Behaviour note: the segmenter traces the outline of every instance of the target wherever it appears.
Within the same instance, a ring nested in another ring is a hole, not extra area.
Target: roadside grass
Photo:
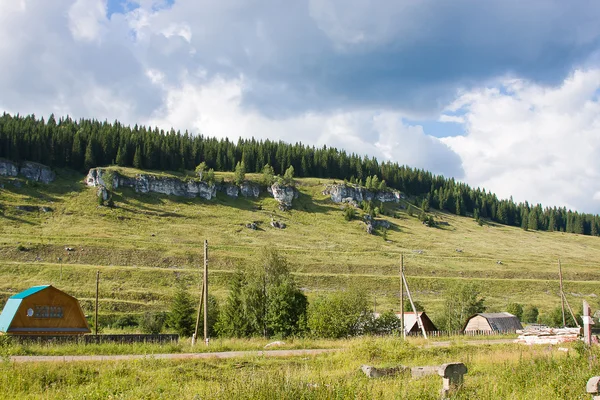
[[[86,312],[90,312],[95,290],[95,270],[101,270],[101,315],[116,315],[168,309],[177,279],[184,279],[193,295],[198,296],[203,240],[208,239],[211,292],[221,299],[226,296],[228,275],[237,267],[246,268],[258,260],[263,247],[275,247],[286,256],[298,282],[310,298],[334,290],[365,289],[379,310],[397,309],[399,281],[398,274],[400,255],[404,254],[406,270],[413,294],[435,320],[441,311],[445,289],[456,282],[470,281],[476,284],[491,311],[502,311],[508,302],[537,305],[543,314],[558,306],[557,258],[561,257],[567,297],[573,305],[587,299],[594,307],[598,305],[600,271],[594,263],[600,253],[600,238],[555,232],[534,232],[492,224],[479,225],[470,218],[435,212],[431,213],[445,225],[429,229],[399,206],[384,205],[386,212],[397,217],[381,216],[393,224],[385,242],[380,235],[367,235],[360,220],[345,222],[340,205],[333,204],[322,191],[331,180],[311,178],[297,180],[300,195],[291,211],[280,211],[275,200],[264,194],[257,199],[231,199],[220,192],[214,201],[171,197],[154,194],[140,195],[129,189],[117,190],[115,196],[116,208],[98,207],[94,189],[83,186],[83,175],[68,171],[58,171],[58,180],[51,185],[24,184],[18,189],[10,179],[0,178],[5,189],[0,189],[0,307],[10,295],[33,285],[51,283],[81,299]],[[49,206],[53,212],[29,212],[16,210],[17,205]],[[284,231],[270,227],[271,218],[288,224]],[[259,229],[255,231],[245,228],[247,222],[256,222]],[[133,169],[121,169],[126,176],[141,172]],[[231,179],[232,174],[218,173],[217,178]],[[260,175],[249,174],[248,179],[259,181]]]
[[[546,346],[501,345],[489,346],[467,346],[457,345],[446,348],[421,348],[394,339],[364,338],[354,342],[343,352],[310,356],[270,358],[252,356],[233,359],[167,360],[148,359],[128,361],[61,363],[17,363],[0,362],[0,391],[5,399],[108,399],[150,399],[169,398],[192,399],[206,398],[225,399],[273,399],[288,398],[311,399],[438,399],[441,383],[439,375],[413,380],[407,375],[376,379],[366,378],[359,369],[362,363],[379,367],[403,365],[410,366],[436,365],[446,362],[464,362],[469,370],[462,389],[450,398],[457,399],[586,399],[585,384],[588,378],[599,373],[598,349],[587,350],[578,345],[566,345],[569,351],[565,352]]]

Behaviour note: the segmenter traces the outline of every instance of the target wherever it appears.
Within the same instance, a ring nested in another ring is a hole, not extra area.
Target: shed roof
[[[10,297],[10,299],[23,299],[40,291],[49,287],[51,285],[41,285],[39,286],[35,286],[28,289],[22,292],[16,294]]]
[[[469,318],[469,320],[478,315],[484,317],[488,322],[493,330],[498,331],[513,331],[519,329],[523,329],[522,325],[519,319],[514,315],[507,312],[502,312],[500,313],[480,313],[476,314]]]
[[[22,300],[51,286],[49,285],[42,285],[40,286],[35,286],[14,295],[9,298],[0,316],[0,332],[7,332],[21,304]]]

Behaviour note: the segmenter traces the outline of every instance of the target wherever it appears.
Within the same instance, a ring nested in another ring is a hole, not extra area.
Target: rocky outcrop
[[[239,187],[232,184],[223,184],[221,187],[221,191],[223,191],[226,195],[230,197],[237,198],[239,194],[240,190],[240,188]]]
[[[43,183],[48,184],[55,180],[56,176],[54,172],[48,167],[44,165],[32,162],[23,162],[19,168],[17,164],[7,160],[0,160],[0,175],[14,177],[21,175],[27,179],[30,180]]]
[[[382,219],[374,219],[369,215],[365,215],[364,218],[364,222],[366,226],[366,230],[368,234],[372,234],[374,233],[374,229],[380,227],[385,229],[389,229],[391,226],[390,222],[386,220]]]
[[[240,191],[243,197],[251,197],[258,198],[260,194],[260,187],[257,185],[247,181],[244,181],[240,186]]]
[[[0,160],[0,175],[3,176],[7,176],[14,177],[18,175],[18,169],[17,165],[9,161],[4,160]]]
[[[282,185],[278,183],[274,183],[271,187],[268,187],[268,190],[279,203],[282,210],[287,210],[292,208],[292,204],[294,199],[298,198],[298,191],[292,186]]]
[[[146,174],[138,174],[134,177],[126,177],[116,173],[111,174],[113,178],[112,188],[125,187],[133,188],[137,193],[150,193],[150,192],[191,198],[198,197],[210,200],[216,196],[216,187],[203,182],[194,180],[186,181],[177,178],[157,176]],[[101,168],[92,168],[85,179],[88,186],[101,186],[106,187],[106,175],[107,171]]]
[[[334,184],[326,187],[324,194],[327,194],[331,196],[331,200],[336,203],[347,203],[377,200],[383,202],[399,202],[400,199],[404,198],[400,192],[395,190],[370,191],[363,187],[352,186],[343,184]]]

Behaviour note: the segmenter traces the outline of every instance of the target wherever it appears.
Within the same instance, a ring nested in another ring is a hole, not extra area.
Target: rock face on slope
[[[54,172],[48,167],[44,165],[32,162],[23,162],[19,167],[16,163],[6,160],[0,160],[0,175],[13,177],[21,175],[27,179],[30,180],[43,183],[48,184],[55,180],[56,176]]]
[[[267,189],[279,203],[282,210],[288,210],[292,208],[292,204],[294,199],[298,198],[298,191],[292,186],[282,185],[276,182],[272,186]]]
[[[134,177],[126,177],[116,173],[112,173],[112,188],[125,187],[133,188],[137,193],[148,193],[150,192],[185,197],[198,197],[210,200],[216,196],[216,189],[215,185],[208,185],[208,183],[191,180],[187,182],[176,178],[158,176],[146,174],[138,174]],[[88,186],[107,186],[105,180],[108,172],[101,168],[92,168],[85,179]]]
[[[399,191],[393,190],[378,191],[376,192],[370,191],[362,187],[351,186],[343,184],[334,184],[326,187],[324,193],[330,195],[333,202],[337,203],[341,203],[369,201],[377,200],[383,202],[398,202],[403,196]]]

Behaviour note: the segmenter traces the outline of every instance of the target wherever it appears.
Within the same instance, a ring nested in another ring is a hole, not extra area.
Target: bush
[[[373,320],[372,327],[370,333],[381,335],[390,335],[396,333],[400,333],[401,326],[401,321],[397,316],[392,310],[388,310]]]
[[[349,290],[336,292],[327,296],[323,296],[318,298],[309,305],[308,314],[308,327],[312,335],[317,337],[332,338],[340,338],[358,335],[367,331],[372,324],[373,317],[364,292],[356,290]]]
[[[140,328],[143,333],[150,334],[160,334],[165,324],[167,317],[166,313],[154,313],[146,312],[140,317],[139,324]]]
[[[537,307],[532,305],[527,305],[523,310],[523,318],[522,320],[527,323],[533,323],[537,322],[539,314],[539,311]]]
[[[506,311],[514,315],[521,320],[522,320],[524,310],[523,309],[522,305],[518,303],[509,303],[507,306]]]
[[[128,327],[135,327],[139,325],[138,320],[132,315],[128,314],[117,319],[113,325],[114,328],[122,329]]]
[[[352,221],[356,216],[356,211],[353,206],[347,205],[346,205],[343,211],[344,215],[344,219],[347,221]]]

